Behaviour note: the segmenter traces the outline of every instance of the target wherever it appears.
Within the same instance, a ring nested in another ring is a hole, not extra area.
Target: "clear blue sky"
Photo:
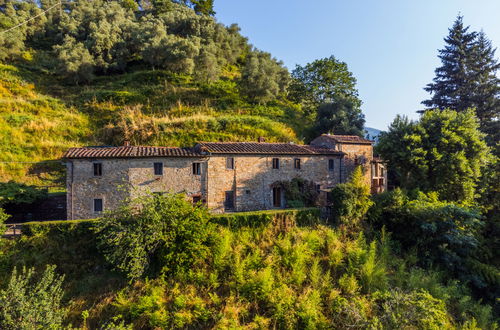
[[[434,70],[440,63],[436,51],[444,46],[444,38],[459,12],[464,16],[464,23],[474,30],[483,30],[496,47],[500,47],[500,0],[308,0],[254,0],[250,1],[234,0],[215,0],[216,18],[226,25],[237,23],[253,45],[262,50],[269,52],[292,70],[296,64],[303,65],[316,59],[332,55],[347,63],[357,80],[357,85],[363,104],[362,109],[366,116],[367,126],[385,130],[396,114],[405,114],[413,118],[419,118],[415,111],[422,108],[420,102],[429,96],[422,88],[434,78]],[[497,59],[500,51],[496,52]]]

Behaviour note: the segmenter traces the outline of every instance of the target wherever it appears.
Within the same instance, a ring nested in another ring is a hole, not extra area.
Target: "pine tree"
[[[470,57],[478,34],[474,32],[468,32],[469,27],[463,27],[463,16],[458,16],[454,23],[453,27],[449,31],[449,35],[444,39],[446,44],[444,49],[439,50],[439,56],[443,65],[435,70],[436,77],[433,79],[433,83],[427,85],[424,90],[432,94],[431,99],[421,102],[426,106],[430,108],[438,108],[442,110],[448,108],[458,111],[462,111],[473,106],[473,102],[470,96],[470,92],[474,89],[473,76],[470,71],[469,66]]]
[[[476,108],[476,114],[480,121],[482,131],[487,134],[491,141],[499,141],[500,125],[498,119],[500,115],[500,80],[495,73],[500,69],[500,64],[495,57],[495,50],[492,46],[491,42],[486,36],[482,30],[478,35],[473,54],[473,60],[471,64],[475,80],[477,85],[473,95],[473,101]]]
[[[446,43],[445,48],[438,52],[443,65],[435,70],[436,76],[424,89],[433,95],[430,99],[421,102],[430,109],[437,108],[443,110],[447,108],[462,112],[470,108],[474,108],[476,115],[480,121],[481,130],[488,135],[489,142],[493,144],[498,140],[498,133],[500,126],[498,119],[500,112],[500,80],[495,74],[500,68],[500,64],[495,57],[495,50],[484,33],[469,32],[469,27],[463,26],[463,16],[458,16],[449,32],[448,36],[444,39]]]

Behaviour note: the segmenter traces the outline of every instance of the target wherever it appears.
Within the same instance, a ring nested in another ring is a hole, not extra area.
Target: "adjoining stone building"
[[[287,205],[284,192],[280,186],[274,183],[299,178],[314,182],[317,190],[322,192],[323,201],[326,200],[326,192],[337,184],[345,181],[355,165],[363,165],[366,177],[372,185],[372,192],[379,192],[385,190],[386,181],[383,163],[373,158],[372,141],[352,136],[323,135],[307,145],[300,145],[288,143],[240,142],[200,142],[192,148],[179,148],[140,146],[94,147],[70,148],[64,156],[67,166],[67,201],[68,219],[82,219],[95,217],[105,210],[113,209],[126,199],[140,196],[146,193],[184,193],[195,203],[201,201],[213,212],[244,211],[283,208]]]

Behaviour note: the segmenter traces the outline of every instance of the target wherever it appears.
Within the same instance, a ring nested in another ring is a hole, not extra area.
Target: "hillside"
[[[345,63],[331,57],[318,60],[289,72],[283,63],[268,53],[254,47],[235,24],[229,26],[219,23],[213,15],[213,1],[154,1],[150,2],[87,0],[62,4],[62,11],[46,3],[15,1],[0,7],[0,29],[7,33],[0,35],[0,60],[2,71],[0,77],[2,138],[0,146],[9,152],[2,155],[0,172],[0,181],[13,180],[44,185],[55,185],[63,174],[56,162],[45,162],[58,158],[67,147],[85,144],[120,144],[127,140],[134,144],[188,146],[197,141],[254,141],[261,136],[270,142],[306,142],[318,134],[334,131],[339,134],[363,134],[364,119],[354,77]],[[36,17],[28,24],[19,24],[31,16]]]
[[[44,162],[57,160],[67,148],[74,146],[107,144],[120,145],[126,139],[137,145],[143,144],[173,146],[189,146],[198,141],[255,141],[261,135],[271,142],[301,141],[298,137],[300,117],[299,107],[291,103],[276,102],[262,106],[245,103],[236,91],[227,90],[232,86],[230,80],[201,85],[191,81],[190,76],[180,76],[164,71],[139,70],[119,75],[100,77],[94,84],[86,86],[69,86],[55,77],[36,70],[30,61],[16,65],[0,65],[0,142],[3,151],[0,156],[0,168],[0,181],[16,180],[21,182],[54,185],[62,177],[61,166],[56,162]]]

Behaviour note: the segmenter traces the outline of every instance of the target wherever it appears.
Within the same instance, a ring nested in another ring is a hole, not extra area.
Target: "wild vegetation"
[[[304,226],[297,222],[298,226],[282,230],[271,219],[285,212],[241,215],[242,225],[229,227],[217,223],[217,217],[210,218],[205,210],[192,205],[179,196],[155,196],[141,201],[141,208],[126,207],[99,220],[75,222],[42,223],[32,226],[20,240],[6,242],[1,260],[1,281],[16,278],[20,288],[7,286],[0,296],[14,293],[21,305],[35,298],[37,307],[54,306],[52,311],[65,318],[63,325],[86,328],[220,328],[234,327],[265,328],[394,328],[496,328],[492,307],[475,301],[474,291],[454,279],[453,275],[420,262],[420,257],[398,247],[400,236],[394,239],[385,231],[354,231],[345,227],[336,229],[322,224]],[[32,273],[10,274],[12,268],[30,265],[42,272],[46,264],[58,265],[46,271],[38,290],[49,290],[43,283],[58,282],[50,290],[56,290],[61,283],[65,293],[60,306],[58,295],[37,294],[26,297]],[[5,326],[17,311],[9,304],[0,306],[0,325]],[[375,205],[373,212],[380,214],[397,208],[386,204]],[[35,328],[41,327],[47,319],[34,318]],[[424,212],[435,212],[432,207],[422,206]],[[383,224],[380,216],[374,217],[377,226]],[[239,222],[240,215],[234,214],[233,224]],[[53,274],[65,273],[64,280]],[[368,229],[369,225],[364,220],[361,227]],[[252,224],[245,218],[259,221]]]
[[[310,102],[334,102],[332,97],[348,97],[357,105],[328,110],[321,126],[323,131],[346,131],[362,134],[363,121],[356,117],[362,117],[354,79],[345,64],[332,57],[295,70],[293,75],[270,54],[254,48],[240,33],[237,25],[224,26],[213,18],[213,1],[84,1],[58,3],[53,1],[31,2],[9,0],[0,4],[0,29],[6,31],[0,35],[0,129],[0,142],[6,151],[1,154],[0,176],[2,181],[12,180],[56,186],[63,172],[56,160],[68,146],[111,144],[121,144],[125,139],[135,144],[152,144],[178,146],[190,146],[196,141],[253,141],[262,135],[269,142],[300,142],[312,136],[310,130],[315,121],[316,110]],[[324,78],[319,87],[305,84],[306,73]],[[34,20],[16,27],[30,15],[37,15]],[[325,89],[324,96],[318,95],[318,88]],[[350,124],[358,127],[351,131]]]
[[[0,240],[0,328],[52,328],[115,329],[146,328],[253,328],[498,329],[500,203],[498,159],[499,67],[492,45],[483,33],[471,33],[458,17],[440,55],[444,65],[436,70],[436,79],[427,88],[432,97],[424,103],[428,108],[416,122],[399,116],[381,137],[377,151],[388,163],[391,182],[400,188],[374,197],[361,180],[361,168],[355,171],[351,180],[331,190],[333,217],[325,222],[317,208],[210,216],[205,209],[188,204],[179,196],[155,196],[130,203],[98,220],[25,224],[20,240]],[[261,136],[272,142],[305,142],[320,133],[362,134],[364,119],[355,79],[346,64],[333,56],[296,67],[291,73],[270,54],[254,48],[240,33],[237,25],[225,26],[215,20],[212,0],[95,1],[83,0],[70,2],[5,0],[0,2],[0,183],[0,207],[14,203],[28,203],[47,195],[47,191],[25,183],[61,187],[64,171],[58,159],[69,146],[133,143],[176,146],[192,145],[196,141],[249,141]],[[316,206],[318,195],[311,183],[299,179],[280,183],[293,207]],[[0,208],[0,231],[8,215]]]

